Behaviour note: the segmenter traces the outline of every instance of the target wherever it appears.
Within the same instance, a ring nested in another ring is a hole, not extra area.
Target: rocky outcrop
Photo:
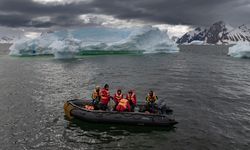
[[[180,44],[185,44],[192,43],[192,41],[202,41],[206,44],[230,44],[235,43],[239,41],[249,41],[250,43],[250,30],[246,25],[242,25],[236,28],[231,27],[230,25],[226,25],[223,21],[220,21],[215,23],[208,28],[203,28],[205,29],[200,28],[200,27],[183,35],[182,37],[177,40],[177,43]]]

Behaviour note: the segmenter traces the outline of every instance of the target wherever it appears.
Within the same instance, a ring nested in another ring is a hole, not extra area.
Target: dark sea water
[[[12,57],[5,55],[0,55],[0,149],[6,150],[33,149],[39,150],[102,149],[190,149],[201,150],[205,149],[232,150],[250,150],[250,59],[237,59],[226,56],[226,49],[221,47],[213,48],[204,46],[202,47],[184,47],[180,53],[170,54],[126,55],[115,55],[87,56],[79,59],[69,60],[55,60],[51,57]],[[123,126],[87,123],[77,120],[68,121],[64,118],[63,105],[65,101],[76,97],[89,98],[91,92],[95,85],[102,85],[109,82],[112,94],[116,88],[121,88],[125,91],[135,88],[139,101],[143,101],[148,90],[153,89],[161,100],[166,102],[174,111],[173,117],[179,122],[174,128],[154,128],[131,126]]]

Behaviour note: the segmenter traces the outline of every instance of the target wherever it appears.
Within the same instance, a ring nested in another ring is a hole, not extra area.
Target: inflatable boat
[[[158,113],[156,114],[140,112],[122,112],[112,111],[92,110],[87,109],[83,106],[91,104],[91,100],[87,100],[73,99],[75,100],[70,100],[64,103],[64,110],[66,117],[70,118],[74,118],[89,122],[104,123],[126,124],[131,125],[135,125],[156,126],[172,126],[178,123],[167,114],[162,114]]]

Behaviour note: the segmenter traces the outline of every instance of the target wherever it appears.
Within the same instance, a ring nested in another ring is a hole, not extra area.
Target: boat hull
[[[131,125],[135,125],[156,126],[169,126],[177,124],[177,122],[173,119],[172,119],[167,115],[153,114],[149,114],[137,112],[122,112],[110,111],[92,110],[88,110],[82,107],[88,102],[81,100],[70,100],[65,103],[64,106],[65,115],[69,118],[73,117],[82,120],[90,122],[103,123],[127,124]]]

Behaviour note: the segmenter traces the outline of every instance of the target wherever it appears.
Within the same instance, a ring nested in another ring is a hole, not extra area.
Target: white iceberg
[[[33,39],[22,39],[14,43],[10,48],[10,55],[24,56],[25,55],[40,55],[53,54],[57,58],[71,58],[78,54],[105,53],[109,52],[128,53],[135,53],[139,52],[144,53],[159,53],[157,52],[172,53],[180,51],[175,43],[171,40],[166,32],[159,29],[155,27],[149,26],[144,27],[126,28],[118,28],[96,27],[88,27],[66,31],[59,31],[52,33],[41,35],[40,37]]]
[[[56,41],[57,39],[55,36],[51,35],[47,35],[45,36],[41,36],[38,38],[33,39],[25,38],[20,39],[15,41],[9,49],[10,49],[10,55],[23,56],[28,56],[45,55],[50,55],[54,53],[49,48],[49,46],[54,42],[52,41]]]
[[[240,58],[250,58],[250,42],[238,42],[237,44],[229,48],[229,50],[228,55],[233,57]]]
[[[80,46],[79,46],[81,42],[82,41],[72,38],[69,34],[68,38],[67,38],[63,40],[56,40],[49,45],[48,49],[52,50],[52,54],[53,53],[55,58],[58,59],[67,59],[74,58],[75,54],[77,54],[79,51]]]
[[[205,45],[205,42],[204,41],[196,40],[195,40],[191,42],[190,41],[189,45]]]

